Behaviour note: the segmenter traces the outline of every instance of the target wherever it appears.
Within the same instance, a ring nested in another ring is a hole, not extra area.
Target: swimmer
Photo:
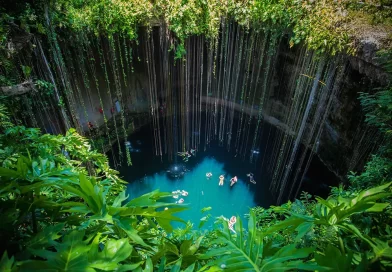
[[[236,217],[234,216],[232,216],[228,222],[228,225],[229,229],[235,233],[234,228],[233,230],[234,225],[236,222]]]
[[[228,226],[229,230],[234,231],[232,232],[236,233],[233,227],[236,222],[236,217],[234,216],[231,217],[230,220],[222,216],[221,218],[223,218],[228,224]]]
[[[177,201],[176,202],[176,203],[181,204],[184,202],[184,199],[182,198]]]
[[[211,172],[207,172],[209,173],[206,173],[206,176],[208,179],[212,177],[212,173]]]
[[[256,180],[255,182],[253,173],[250,173],[246,175],[249,177],[249,181],[254,184],[256,184]]]
[[[176,194],[174,195],[173,196],[174,199],[178,199],[179,195]]]
[[[183,196],[188,196],[189,193],[187,191],[183,190],[181,192],[182,197]]]
[[[231,181],[230,186],[233,186],[236,182],[237,184],[238,178],[237,180],[237,176],[235,176],[229,181]]]
[[[224,175],[220,175],[219,178],[219,186],[223,186],[224,184]]]

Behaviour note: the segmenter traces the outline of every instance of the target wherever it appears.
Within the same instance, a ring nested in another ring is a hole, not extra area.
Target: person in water
[[[220,175],[219,178],[219,186],[223,186],[224,184],[224,175]]]
[[[191,151],[181,152],[177,152],[177,155],[183,157],[183,161],[186,162],[188,161],[191,156],[192,158],[192,154],[194,157],[194,154],[195,150],[191,149]]]
[[[175,203],[181,204],[185,201],[183,200],[185,199],[181,198]]]
[[[94,126],[92,122],[90,120],[87,124],[89,129],[92,130],[94,129]]]
[[[188,161],[189,157],[191,157],[191,156],[188,151],[184,152],[180,152],[176,153],[179,154],[177,155],[183,157],[183,161],[186,162]]]
[[[256,180],[255,182],[253,173],[250,173],[246,175],[249,177],[249,181],[254,184],[256,184]]]
[[[207,180],[208,179],[212,177],[212,173],[210,172],[206,173]]]
[[[230,182],[231,180],[230,186],[233,186],[236,182],[237,184],[238,179],[237,176],[235,176],[232,178],[231,178]]]
[[[231,220],[224,219],[227,221],[228,221],[228,228],[235,233],[236,233],[233,227],[234,227],[234,225],[236,222],[236,218],[237,217],[233,216],[229,219]]]

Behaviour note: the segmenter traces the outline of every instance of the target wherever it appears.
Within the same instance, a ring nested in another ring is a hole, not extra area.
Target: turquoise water
[[[229,173],[224,170],[224,164],[211,157],[205,157],[181,178],[174,180],[169,178],[166,172],[160,172],[135,181],[128,185],[127,192],[131,198],[137,197],[156,189],[161,191],[170,192],[178,190],[184,190],[188,192],[188,196],[181,196],[177,199],[173,198],[169,201],[176,202],[181,198],[185,199],[183,204],[190,209],[176,214],[186,221],[190,221],[194,223],[194,228],[198,227],[201,218],[205,217],[207,214],[211,214],[211,218],[205,224],[202,228],[207,228],[211,227],[216,217],[222,216],[229,218],[234,215],[242,217],[244,220],[244,215],[249,213],[250,208],[256,206],[252,189],[255,185],[251,184],[246,176],[241,176],[237,173]],[[230,187],[230,179],[236,174],[239,181],[232,187]],[[222,173],[225,177],[225,181],[224,186],[219,186],[219,177]],[[213,208],[207,212],[203,213],[200,210],[205,207]],[[208,172],[213,173],[210,179],[205,178]],[[176,223],[172,225],[176,227],[185,226]]]

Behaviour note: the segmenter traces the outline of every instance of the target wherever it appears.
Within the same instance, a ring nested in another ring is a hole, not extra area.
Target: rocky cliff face
[[[365,117],[360,105],[359,96],[359,92],[375,92],[375,89],[381,87],[388,85],[390,79],[388,75],[381,67],[377,61],[378,59],[376,53],[379,49],[379,45],[376,39],[368,38],[361,41],[356,56],[346,57],[345,65],[336,68],[342,69],[342,73],[336,80],[334,87],[338,89],[332,99],[331,109],[322,130],[319,142],[316,145],[316,154],[323,163],[338,177],[343,181],[349,171],[360,171],[366,162],[370,154],[376,150],[381,140],[380,136],[375,128],[369,127],[364,123]],[[282,102],[283,97],[276,92],[272,95],[276,97],[269,106],[269,114],[281,120],[282,120],[287,111]],[[295,61],[296,52],[286,52],[280,56],[280,61],[286,64],[277,66],[284,67],[284,73],[287,78],[296,70]],[[280,81],[275,85],[283,85]],[[275,78],[280,78],[276,74]]]

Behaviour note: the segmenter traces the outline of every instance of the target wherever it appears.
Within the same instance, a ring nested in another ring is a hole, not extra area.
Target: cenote
[[[0,271],[67,271],[206,272],[229,271],[389,271],[392,264],[392,212],[392,141],[392,6],[391,1],[356,1],[256,0],[252,1],[190,0],[88,0],[28,1],[16,0],[1,4],[0,11],[0,205]]]
[[[224,216],[228,218],[234,215],[245,219],[251,207],[257,206],[268,207],[274,204],[274,199],[269,189],[271,174],[266,167],[260,167],[262,163],[268,161],[270,154],[263,154],[267,149],[267,137],[262,138],[261,148],[254,150],[254,161],[250,162],[238,155],[229,152],[216,141],[212,142],[208,149],[198,151],[186,161],[180,156],[176,156],[173,160],[153,155],[154,138],[151,124],[144,126],[127,138],[130,144],[130,150],[132,158],[132,166],[123,165],[118,168],[124,181],[130,181],[126,191],[130,198],[138,197],[153,190],[158,190],[166,192],[173,192],[179,190],[186,190],[190,195],[177,197],[169,197],[165,200],[169,203],[176,203],[181,198],[185,199],[184,204],[190,209],[180,213],[181,218],[198,226],[201,219],[204,220],[208,214],[209,223],[203,223],[202,228],[210,228],[217,217]],[[304,178],[303,190],[320,195],[325,195],[329,190],[329,186],[336,185],[336,177],[324,166],[320,162],[315,160],[312,164],[312,168],[315,173],[309,172]],[[224,187],[219,186],[219,175],[225,175]],[[234,186],[230,186],[230,178],[238,176],[238,181]],[[275,129],[266,123],[265,128],[270,133],[276,133]],[[256,184],[251,183],[248,174],[253,173]],[[318,186],[309,186],[315,179],[320,185]],[[206,173],[211,173],[213,177],[207,178]],[[173,224],[179,228],[184,224]],[[204,212],[202,208],[208,208],[208,212]],[[119,151],[114,150],[117,156]],[[110,164],[115,164],[112,159]]]

